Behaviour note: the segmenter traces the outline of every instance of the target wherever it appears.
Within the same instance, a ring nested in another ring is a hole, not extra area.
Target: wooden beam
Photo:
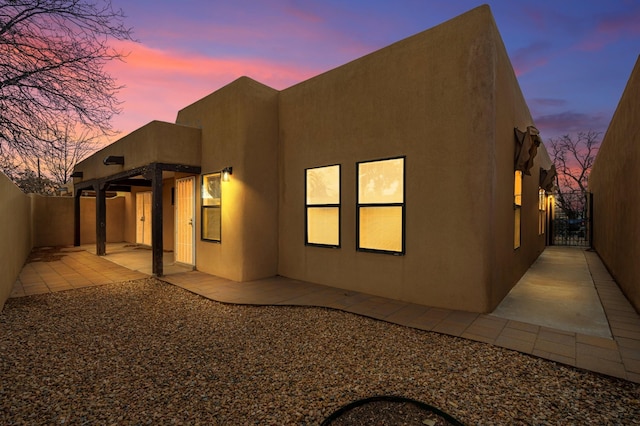
[[[96,254],[103,257],[106,253],[106,192],[103,184],[98,184],[93,188],[96,192]]]
[[[140,179],[126,178],[128,179],[121,179],[113,181],[110,181],[111,184],[117,185],[134,186],[146,187],[150,187],[152,186],[152,182],[150,180]]]
[[[152,258],[152,273],[159,278],[163,275],[163,192],[162,169],[151,164],[152,180]]]
[[[197,174],[201,174],[201,166],[194,166],[177,164],[159,163],[154,163],[155,166],[160,168],[164,171],[170,171],[184,173]]]
[[[131,186],[126,186],[116,185],[110,184],[108,189],[109,191],[120,192],[131,192]]]

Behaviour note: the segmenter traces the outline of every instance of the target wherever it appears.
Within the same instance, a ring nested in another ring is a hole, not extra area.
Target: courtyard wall
[[[0,260],[0,306],[0,311],[11,292],[14,284],[32,248],[31,205],[30,197],[25,194],[4,175],[0,172]]]
[[[640,196],[638,190],[640,182],[640,120],[640,59],[639,57],[603,140],[589,179],[589,188],[593,195],[593,245],[612,276],[638,312],[640,311],[640,230]]]

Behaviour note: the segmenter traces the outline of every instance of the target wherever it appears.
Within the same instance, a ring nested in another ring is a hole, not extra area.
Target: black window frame
[[[200,225],[201,231],[200,233],[201,241],[205,241],[209,242],[220,243],[222,242],[222,172],[213,172],[211,173],[203,174],[201,178],[201,192],[200,196],[201,212],[201,218]],[[220,193],[220,201],[218,205],[205,205],[204,200],[204,191],[205,179],[218,174]],[[217,209],[219,212],[219,218],[220,216],[219,224],[220,228],[218,234],[220,239],[213,239],[205,237],[205,222],[206,210],[210,209]]]
[[[356,214],[356,250],[362,252],[385,254],[397,256],[406,256],[406,180],[407,168],[406,155],[398,156],[368,160],[356,162]],[[402,159],[403,163],[402,177],[403,181],[402,195],[403,203],[360,203],[360,165],[362,164],[379,162]],[[380,249],[375,249],[364,247],[360,247],[360,214],[361,208],[369,208],[371,207],[401,207],[401,221],[402,225],[401,236],[401,250],[397,251]]]
[[[342,234],[342,189],[342,165],[339,163],[320,166],[309,167],[304,169],[304,192],[305,214],[305,246],[329,248],[341,248]],[[309,204],[308,201],[307,185],[308,171],[311,170],[338,166],[338,190],[339,194],[338,199],[338,203],[318,204]],[[338,245],[309,242],[309,215],[308,213],[310,208],[338,208]]]
[[[514,199],[513,203],[514,213],[514,237],[513,241],[514,245],[514,251],[519,249],[522,245],[522,205],[524,189],[524,172],[521,170],[515,170],[513,175]],[[520,186],[519,184],[520,194],[516,193],[516,177],[518,172],[521,174],[519,174]],[[516,243],[516,234],[518,238],[517,246]],[[517,222],[517,235],[516,232],[516,220]]]

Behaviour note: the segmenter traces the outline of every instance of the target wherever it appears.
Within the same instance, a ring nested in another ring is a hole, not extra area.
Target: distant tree
[[[123,25],[124,16],[122,10],[114,10],[109,0],[0,0],[0,153],[3,157],[0,166],[15,176],[15,168],[20,164],[31,167],[34,158],[46,159],[42,156],[57,154],[65,155],[73,144],[82,140],[70,138],[70,128],[79,135],[112,133],[111,118],[120,111],[116,96],[120,88],[104,68],[108,61],[124,58],[124,54],[112,48],[109,43],[113,40],[132,40],[131,30]],[[66,177],[68,168],[64,165],[65,172],[54,179]],[[67,159],[77,158],[72,155]]]
[[[54,195],[58,187],[57,183],[46,177],[43,177],[30,169],[24,169],[14,173],[11,177],[17,186],[25,193],[34,193],[44,195]]]
[[[600,132],[589,130],[585,132],[579,132],[574,136],[566,135],[549,141],[551,148],[551,155],[557,171],[556,183],[558,188],[556,196],[558,205],[565,213],[569,219],[584,217],[588,190],[588,179],[600,145]]]

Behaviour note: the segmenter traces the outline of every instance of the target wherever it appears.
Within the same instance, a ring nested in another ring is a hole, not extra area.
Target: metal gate
[[[554,202],[553,213],[550,221],[551,235],[550,245],[589,247],[591,246],[592,235],[591,231],[592,227],[592,194],[579,191],[557,193],[554,198]]]
[[[190,265],[194,265],[194,252],[193,250],[195,238],[194,229],[195,229],[194,202],[195,177],[191,176],[186,178],[176,179],[175,194],[175,238],[174,242],[175,250],[175,261]]]

